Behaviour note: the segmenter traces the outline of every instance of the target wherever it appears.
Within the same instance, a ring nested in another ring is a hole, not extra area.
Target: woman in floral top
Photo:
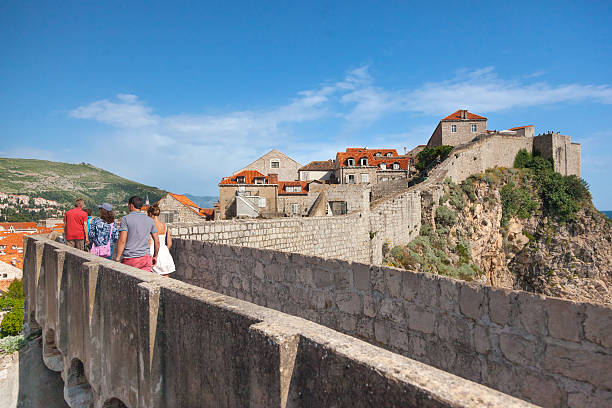
[[[91,226],[88,233],[89,239],[92,245],[92,253],[94,247],[106,247],[109,243],[109,237],[110,239],[110,254],[106,258],[111,260],[115,245],[119,237],[119,232],[114,220],[114,215],[112,211],[112,205],[108,203],[105,203],[99,206],[100,216],[95,218],[91,221]]]

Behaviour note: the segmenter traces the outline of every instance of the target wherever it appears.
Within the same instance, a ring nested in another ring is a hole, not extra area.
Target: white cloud
[[[151,114],[151,109],[143,104],[136,95],[126,94],[117,95],[118,102],[112,102],[106,99],[94,102],[86,106],[78,107],[70,112],[70,116],[82,119],[92,119],[115,126],[125,128],[135,128],[154,125],[158,123],[158,117]]]

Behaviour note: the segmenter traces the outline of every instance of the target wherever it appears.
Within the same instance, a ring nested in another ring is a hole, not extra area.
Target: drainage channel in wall
[[[74,358],[71,363],[64,389],[64,398],[71,408],[88,408],[93,407],[93,398],[92,389],[85,375],[83,363],[78,359]]]

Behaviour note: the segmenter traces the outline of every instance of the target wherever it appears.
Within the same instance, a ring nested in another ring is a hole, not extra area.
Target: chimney
[[[268,174],[269,185],[270,184],[278,184],[278,174]]]
[[[461,115],[460,113],[461,119],[467,119],[467,111],[468,110],[464,109],[462,110],[461,111]]]
[[[404,154],[405,156],[407,152],[407,148],[406,147],[402,148],[404,149]]]

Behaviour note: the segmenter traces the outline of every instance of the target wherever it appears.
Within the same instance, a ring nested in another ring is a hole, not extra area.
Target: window
[[[392,157],[392,153],[390,152],[389,152],[385,154],[385,156],[390,157]]]
[[[376,152],[378,153],[375,153],[375,157],[381,157],[382,156],[380,152]]]
[[[265,184],[265,179],[261,178],[255,178],[254,180],[254,184]]]
[[[243,176],[239,177],[238,176],[236,180],[237,182],[238,183],[244,184],[245,182],[245,177]]]
[[[355,182],[355,175],[351,174],[347,175],[346,176],[346,183],[349,184],[354,184]]]
[[[456,133],[457,131],[457,126],[455,125],[451,125],[451,131],[452,133]]]
[[[302,190],[301,186],[294,186],[293,189],[294,192],[301,192]]]
[[[279,160],[271,160],[270,165],[271,168],[278,168],[280,167],[280,163]]]
[[[365,173],[363,174],[361,174],[361,183],[368,183],[369,181],[369,174]]]
[[[350,166],[354,166],[355,163],[353,158],[348,158],[347,161],[347,165]]]
[[[400,167],[399,163],[394,163],[393,165],[393,169],[395,170],[399,170],[400,168]]]
[[[329,204],[333,215],[338,215],[347,214],[347,202],[341,201],[330,201]]]
[[[292,214],[298,214],[299,212],[299,205],[297,203],[293,203],[292,205],[291,203],[291,210]]]
[[[472,133],[476,133],[477,131],[477,126],[476,124],[472,124],[471,127],[471,131]]]
[[[368,159],[365,157],[361,158],[360,159],[360,165],[363,166],[367,166],[368,164]]]
[[[261,208],[265,208],[266,206],[266,198],[262,197],[259,198],[258,206]]]
[[[380,169],[382,170],[386,170],[386,165],[385,163],[381,163],[380,165]]]
[[[161,221],[164,223],[173,223],[174,221],[174,215],[176,214],[169,212],[162,212],[160,215]]]

